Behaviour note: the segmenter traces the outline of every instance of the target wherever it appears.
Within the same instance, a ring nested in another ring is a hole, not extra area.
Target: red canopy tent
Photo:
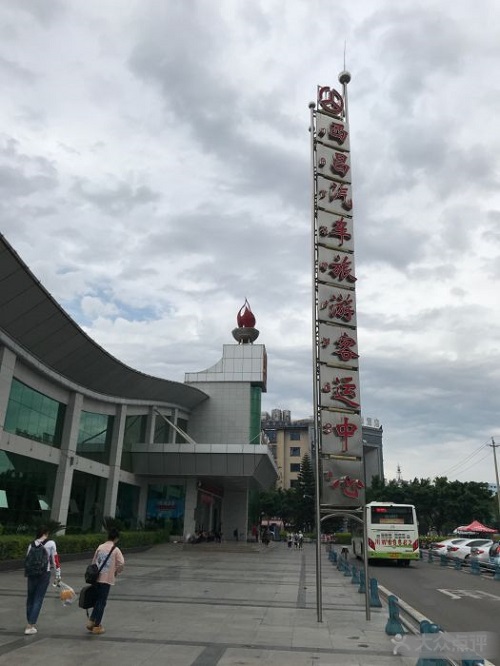
[[[462,526],[456,529],[457,532],[470,533],[485,533],[492,534],[496,532],[496,530],[487,527],[475,519],[473,522],[466,526]]]

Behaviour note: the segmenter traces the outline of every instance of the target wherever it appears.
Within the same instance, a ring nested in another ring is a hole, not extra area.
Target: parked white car
[[[492,566],[492,554],[493,549],[496,553],[497,544],[493,543],[493,545],[489,544],[484,545],[480,546],[475,546],[471,548],[471,557],[475,557],[479,562],[483,566],[488,567]]]
[[[454,559],[458,559],[464,561],[469,561],[471,556],[471,549],[475,548],[487,551],[493,545],[493,541],[490,539],[467,539],[462,543],[447,545],[447,556]]]
[[[446,554],[447,546],[451,545],[455,545],[461,543],[465,543],[467,540],[467,538],[452,538],[436,542],[432,542],[430,546],[430,550],[436,551],[436,553],[440,555],[442,554]]]

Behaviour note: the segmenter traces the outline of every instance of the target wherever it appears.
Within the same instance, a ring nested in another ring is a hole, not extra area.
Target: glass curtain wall
[[[26,385],[14,378],[12,382],[4,426],[5,431],[59,448],[61,444],[62,431],[66,407],[64,404],[50,398]]]
[[[129,472],[133,472],[133,467],[131,449],[134,444],[145,443],[147,426],[147,415],[126,416],[121,463],[121,469],[125,470]]]
[[[110,451],[114,420],[113,416],[82,411],[81,414],[76,453],[81,456],[104,464],[109,464]]]
[[[126,529],[137,529],[140,527],[138,517],[138,512],[140,492],[140,487],[120,482],[118,488],[116,514],[116,518],[120,519]]]
[[[172,527],[171,534],[182,534],[184,526],[185,494],[185,484],[175,484],[159,485],[150,485],[148,489],[148,494],[146,520],[146,527],[155,528],[163,528],[169,520]]]
[[[10,452],[0,451],[0,522],[6,532],[33,533],[33,525],[42,523],[49,520],[56,478],[57,466],[37,459],[19,455]]]
[[[79,471],[74,471],[73,476],[67,523],[68,528],[66,533],[76,533],[85,532],[92,533],[101,531],[104,514],[103,510],[107,480],[103,478],[99,477]]]

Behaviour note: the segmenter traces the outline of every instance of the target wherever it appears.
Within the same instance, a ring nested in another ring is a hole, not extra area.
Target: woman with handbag
[[[98,635],[104,633],[104,629],[101,624],[111,585],[115,585],[115,576],[122,572],[124,565],[124,558],[122,552],[116,545],[119,539],[119,531],[115,528],[111,528],[108,533],[108,538],[106,542],[98,546],[93,558],[92,563],[97,565],[99,569],[99,573],[97,581],[95,584],[96,590],[96,598],[94,606],[87,625],[87,629],[92,633]]]

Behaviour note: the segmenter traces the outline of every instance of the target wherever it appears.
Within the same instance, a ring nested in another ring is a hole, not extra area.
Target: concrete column
[[[157,416],[155,411],[153,407],[150,407],[147,419],[146,433],[145,438],[145,443],[150,444],[154,442],[154,438],[155,426]]]
[[[115,516],[119,481],[125,424],[127,409],[126,405],[120,405],[117,409],[114,422],[111,444],[109,468],[109,477],[107,481],[105,498],[104,503],[104,516]]]
[[[248,525],[248,491],[245,487],[240,490],[225,491],[222,503],[222,531],[225,540],[235,540],[234,531],[237,530],[238,540],[247,541]]]
[[[16,356],[12,351],[5,347],[0,347],[0,427],[3,429],[8,402],[10,394],[10,390],[16,361]]]
[[[76,393],[72,393],[66,411],[62,436],[60,463],[57,471],[51,513],[51,519],[55,520],[66,526],[67,521],[73,474],[74,457],[76,453],[81,411],[83,403],[83,395]]]
[[[148,484],[145,480],[141,485],[140,490],[138,508],[138,521],[142,522],[143,525],[145,525],[146,521],[147,501],[148,493]]]
[[[185,509],[184,516],[184,527],[183,534],[184,540],[188,534],[194,535],[196,526],[196,515],[198,491],[196,478],[187,478],[186,483]]]

